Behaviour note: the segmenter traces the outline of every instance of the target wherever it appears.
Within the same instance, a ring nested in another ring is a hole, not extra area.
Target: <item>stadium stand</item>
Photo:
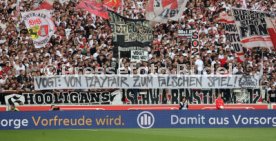
[[[75,8],[79,4],[78,0],[65,1],[54,1],[52,15],[52,19],[56,27],[56,31],[44,48],[35,48],[32,40],[30,36],[32,34],[27,29],[23,21],[20,17],[20,12],[35,10],[36,0],[21,0],[18,7],[17,0],[2,1],[0,3],[0,92],[3,93],[23,92],[21,91],[35,92],[33,81],[34,76],[44,76],[61,75],[63,66],[67,75],[76,73],[70,68],[75,67],[83,68],[88,67],[94,68],[101,67],[118,66],[118,61],[113,55],[112,32],[108,20],[102,18],[94,15],[82,9]],[[260,82],[261,88],[260,93],[261,97],[260,102],[275,102],[276,94],[276,74],[275,67],[276,56],[274,48],[268,48],[260,47],[249,49],[243,48],[244,54],[244,58],[241,59],[235,55],[235,49],[230,46],[230,41],[226,40],[225,32],[216,19],[218,13],[224,11],[228,12],[231,7],[243,8],[244,5],[248,9],[269,12],[276,12],[276,4],[275,0],[247,0],[247,3],[243,5],[237,0],[189,0],[187,4],[187,8],[183,13],[179,22],[173,21],[169,21],[165,23],[153,23],[154,27],[152,46],[147,48],[149,55],[148,61],[142,61],[137,65],[147,67],[153,64],[158,67],[165,67],[169,68],[171,74],[175,73],[177,64],[184,64],[191,68],[196,68],[196,71],[201,71],[199,65],[203,67],[214,65],[216,70],[219,66],[229,70],[230,66],[234,74],[238,74],[263,75]],[[133,19],[145,19],[147,0],[124,0],[123,5],[118,8],[117,12],[125,17]],[[200,47],[200,54],[196,57],[191,55],[190,42],[188,39],[177,38],[178,29],[198,29],[199,33]],[[225,100],[230,103],[235,103],[230,95],[234,92],[239,93],[244,93],[243,90],[227,90],[218,88],[215,92],[224,93]],[[122,63],[127,67],[131,64],[130,58],[122,58]],[[211,74],[207,71],[202,71],[201,74]],[[267,96],[262,95],[263,90],[267,92]],[[123,96],[123,102],[127,102]],[[84,90],[87,91],[96,91],[94,90]]]

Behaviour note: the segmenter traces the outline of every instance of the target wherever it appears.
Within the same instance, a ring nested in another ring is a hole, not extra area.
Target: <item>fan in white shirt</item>
[[[200,56],[195,57],[197,58],[195,62],[196,67],[197,71],[197,74],[201,74],[203,70],[204,66],[204,62],[201,60]]]

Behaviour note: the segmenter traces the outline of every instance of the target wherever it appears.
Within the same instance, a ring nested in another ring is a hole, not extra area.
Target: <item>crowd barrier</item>
[[[276,110],[220,110],[222,111],[214,110],[193,110],[187,111],[183,110],[161,111],[134,110],[122,111],[106,111],[100,110],[98,111],[52,111],[44,112],[46,111],[34,112],[0,112],[0,129],[7,129],[11,130],[18,129],[87,129],[110,128],[246,128],[266,127],[269,128],[276,127]]]
[[[175,104],[171,105],[167,105],[163,104],[165,105],[55,105],[58,106],[62,111],[83,110],[177,110],[179,109],[179,105]],[[269,104],[226,104],[225,107],[226,110],[259,110],[276,109],[275,105],[270,106]],[[17,108],[21,111],[48,111],[51,109],[51,105],[23,105],[21,106],[17,106]],[[215,110],[216,108],[214,104],[190,104],[189,106],[189,110]],[[8,107],[6,106],[0,106],[0,111],[6,111]]]

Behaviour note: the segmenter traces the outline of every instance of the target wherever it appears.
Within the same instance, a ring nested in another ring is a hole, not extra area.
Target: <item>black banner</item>
[[[251,104],[257,103],[264,100],[264,103],[268,98],[268,93],[266,90],[264,93],[264,99],[262,99],[262,93],[260,89],[248,89],[244,91],[244,95],[246,98],[241,99],[239,95],[237,95],[230,91],[230,89],[220,89],[222,90],[217,89],[213,90],[209,89],[196,90],[190,89],[151,89],[145,91],[137,89],[124,89],[126,90],[122,90],[122,99],[125,103],[126,104],[179,104],[179,103],[183,97],[187,97],[188,98],[190,103],[193,104],[211,104],[215,103],[216,96],[220,93],[221,94],[223,94],[223,98],[226,103],[253,103]]]
[[[1,105],[9,105],[13,104],[18,105],[50,105],[55,104],[84,105],[101,105],[105,104],[110,105],[136,104],[178,104],[184,96],[188,98],[191,104],[213,104],[218,94],[223,94],[223,98],[226,103],[257,103],[263,101],[269,100],[269,92],[267,91],[262,92],[262,90],[258,89],[248,89],[244,91],[242,96],[235,94],[228,89],[215,90],[207,89],[203,90],[181,89],[150,89],[146,90],[136,89],[124,89],[120,91],[119,90],[112,92],[54,92],[56,93],[50,92],[24,93],[16,93],[10,94],[0,93],[0,99]]]
[[[27,93],[21,93],[5,94],[1,94],[0,97],[0,101],[2,105],[9,105],[13,104],[18,105],[40,105],[49,104],[47,105],[54,104],[69,104],[74,105],[87,104],[91,104],[95,105],[100,104],[110,104],[114,101],[116,96],[119,96],[119,93],[115,92],[47,92]],[[120,98],[116,98],[120,100],[122,99]]]
[[[144,47],[149,46],[153,39],[153,33],[152,35],[153,30],[151,26],[150,25],[149,21],[141,19],[129,19],[111,11],[109,11],[109,15],[110,19],[109,22],[112,29],[113,35],[113,43],[116,47],[114,51],[114,56],[117,56],[116,52],[118,49],[117,47],[125,48],[134,47]]]

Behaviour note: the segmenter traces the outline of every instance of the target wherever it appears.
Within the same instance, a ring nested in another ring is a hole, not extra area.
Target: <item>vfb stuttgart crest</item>
[[[47,21],[44,21],[43,23],[43,19],[42,19],[38,17],[39,18],[34,19],[30,19],[29,22],[29,23],[31,26],[32,27],[28,29],[30,35],[32,39],[37,39],[41,37],[41,38],[45,37],[49,35],[49,27],[47,23]]]

